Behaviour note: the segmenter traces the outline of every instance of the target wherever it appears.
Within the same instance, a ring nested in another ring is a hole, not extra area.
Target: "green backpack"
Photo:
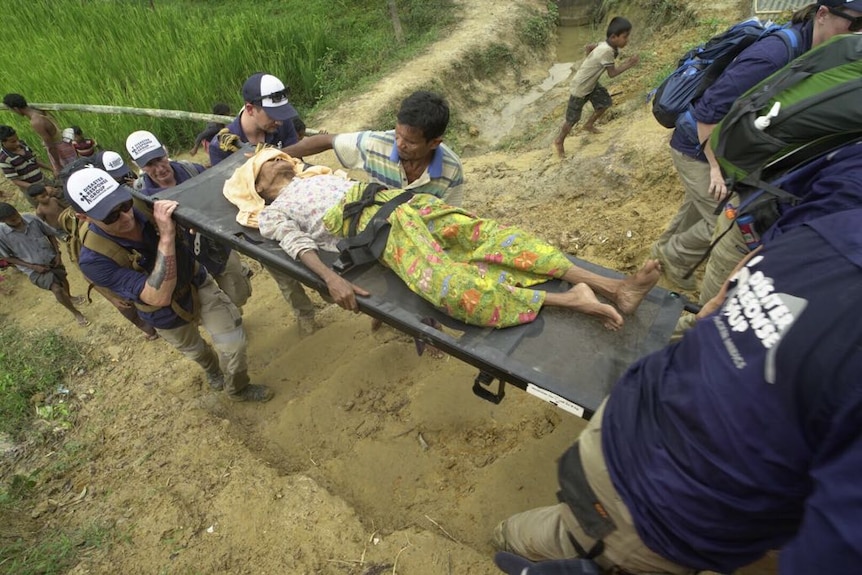
[[[779,196],[784,193],[767,182],[812,159],[859,137],[862,132],[862,34],[838,36],[803,55],[750,89],[735,102],[730,111],[712,132],[710,143],[730,187],[739,192],[748,189],[763,189]]]

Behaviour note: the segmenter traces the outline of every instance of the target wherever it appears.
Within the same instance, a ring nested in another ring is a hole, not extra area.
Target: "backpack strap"
[[[177,160],[176,163],[180,165],[186,172],[190,178],[199,175],[200,173],[195,166],[195,164],[186,160]]]
[[[344,209],[344,218],[348,217],[348,208],[351,207],[349,237],[341,240],[336,244],[341,254],[333,266],[338,272],[343,272],[353,267],[366,264],[377,260],[384,251],[391,226],[388,221],[389,215],[400,205],[410,200],[414,196],[413,192],[405,191],[384,203],[374,200],[377,191],[387,189],[377,184],[369,184],[363,193],[363,199],[346,205]],[[363,230],[357,234],[356,229],[363,209],[371,205],[382,205]],[[374,194],[368,199],[368,189],[376,185]],[[365,206],[353,206],[364,202]]]

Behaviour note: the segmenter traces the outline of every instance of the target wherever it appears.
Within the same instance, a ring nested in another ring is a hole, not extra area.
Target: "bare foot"
[[[554,143],[554,147],[558,157],[560,158],[564,158],[565,156],[564,143],[563,141],[555,140]]]
[[[602,318],[604,327],[615,332],[623,326],[624,321],[621,315],[613,306],[599,302],[591,288],[584,283],[578,283],[565,293],[548,293],[544,302],[548,305],[555,305]]]
[[[76,315],[76,320],[79,326],[84,327],[90,326],[90,322],[82,315],[78,315],[77,317]]]
[[[70,298],[73,304],[73,305],[78,306],[88,303],[88,300],[86,296],[74,296]]]
[[[584,130],[591,133],[596,134],[600,134],[603,132],[594,126],[585,124],[583,127]]]
[[[631,314],[635,312],[644,298],[648,293],[657,283],[661,275],[661,267],[659,260],[651,259],[646,262],[643,267],[634,274],[625,278],[621,281],[617,290],[612,299],[614,300],[620,311],[626,314]]]

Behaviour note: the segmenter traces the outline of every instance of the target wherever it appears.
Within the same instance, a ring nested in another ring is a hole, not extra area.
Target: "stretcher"
[[[369,297],[357,298],[361,311],[409,335],[477,368],[479,372],[473,383],[473,391],[482,398],[498,403],[504,398],[506,384],[511,384],[580,417],[589,419],[616,380],[633,360],[665,346],[686,303],[679,294],[655,287],[645,299],[635,315],[627,317],[624,328],[617,332],[606,331],[597,319],[560,308],[545,307],[533,323],[502,329],[485,328],[467,325],[449,317],[409,290],[397,276],[377,263],[343,272],[345,278],[371,293]],[[317,275],[282,251],[277,242],[263,238],[257,230],[239,225],[235,219],[237,210],[222,194],[223,183],[247,159],[241,150],[216,166],[178,186],[146,199],[174,199],[180,204],[174,215],[179,223],[266,265],[279,270],[328,297],[326,286]],[[571,258],[577,265],[609,277],[621,277],[618,273],[576,258]],[[563,292],[569,285],[557,280],[540,285],[539,289]],[[337,255],[321,252],[321,258],[331,266]],[[436,321],[443,329],[433,327]]]

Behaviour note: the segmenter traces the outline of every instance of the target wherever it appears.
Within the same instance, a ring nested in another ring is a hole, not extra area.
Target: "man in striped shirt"
[[[308,137],[282,150],[294,157],[301,157],[333,149],[339,162],[346,168],[365,170],[371,182],[382,184],[393,189],[401,189],[430,194],[441,198],[451,205],[460,206],[463,200],[463,171],[460,159],[442,140],[449,121],[449,109],[445,100],[434,92],[417,91],[402,101],[394,131],[368,131],[338,134],[320,134]]]
[[[41,183],[45,179],[41,169],[52,170],[51,166],[39,161],[27,144],[20,140],[15,130],[9,126],[1,125],[0,130],[0,169],[6,177],[20,189],[34,208],[37,202],[26,194],[27,187],[35,183]]]

